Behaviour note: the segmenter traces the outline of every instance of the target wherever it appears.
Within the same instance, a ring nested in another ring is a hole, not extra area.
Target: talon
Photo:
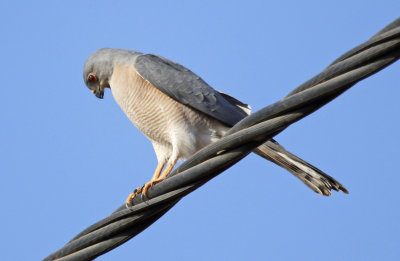
[[[142,191],[141,189],[141,194],[144,196],[146,196],[148,189],[151,188],[153,182],[147,182],[143,187]]]
[[[126,200],[126,204],[125,202],[126,207],[128,207],[132,206],[132,201],[135,197],[137,195],[136,192],[138,190],[133,191],[135,192],[129,194],[128,198]]]
[[[145,184],[144,184],[142,188],[136,188],[134,192],[129,195],[126,201],[126,206],[128,207],[132,206],[132,201],[137,195],[141,194],[141,198],[144,202],[146,195],[147,197],[147,192],[152,186],[161,182],[164,181],[171,171],[176,163],[178,159],[178,157],[173,163],[169,163],[165,170],[164,171],[160,177],[160,173],[164,166],[164,163],[159,162],[151,180]]]
[[[141,194],[142,190],[142,188],[138,187],[140,188],[136,188],[132,194],[131,192],[126,200],[126,204],[125,202],[126,207],[128,207],[132,206],[132,201],[137,195]]]
[[[152,185],[154,185],[159,183],[165,180],[165,178],[160,178],[152,182]]]

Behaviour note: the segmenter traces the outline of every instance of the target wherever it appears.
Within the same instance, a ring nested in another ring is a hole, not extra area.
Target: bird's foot
[[[142,193],[142,189],[144,188],[139,188],[135,189],[133,193],[129,194],[128,198],[126,200],[126,204],[125,202],[126,207],[128,207],[132,206],[132,200],[138,195]]]
[[[156,180],[152,182],[152,185],[157,184],[165,180],[165,178],[160,178],[156,179]]]
[[[125,206],[128,207],[132,206],[132,200],[137,196],[138,196],[140,193],[143,200],[147,193],[147,192],[152,186],[161,182],[165,180],[165,178],[159,178],[155,180],[148,182],[147,183],[143,185],[143,187],[135,189],[136,190],[127,197]]]
[[[143,186],[141,191],[142,197],[142,199],[145,195],[146,196],[148,189],[152,187],[153,183],[151,180],[150,182],[148,182]]]
[[[152,186],[161,182],[166,179],[164,178],[159,178],[153,181],[148,182],[143,186],[141,191],[142,197],[145,196],[146,196],[148,189],[150,189]]]

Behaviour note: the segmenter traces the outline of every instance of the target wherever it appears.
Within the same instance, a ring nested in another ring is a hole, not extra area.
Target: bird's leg
[[[159,178],[153,181],[153,184],[156,184],[161,182],[166,179],[167,176],[169,175],[176,164],[178,160],[178,157],[173,163],[169,163]]]
[[[128,205],[128,207],[131,203],[131,200],[138,194],[143,193],[141,194],[146,195],[147,191],[151,186],[155,180],[157,180],[165,164],[166,163],[160,162],[157,165],[156,169],[151,180],[144,185],[143,188],[139,188],[134,191],[136,192],[131,193],[126,200],[126,205]]]
[[[166,163],[161,163],[159,162],[157,166],[155,171],[151,180],[145,184],[141,191],[142,195],[146,195],[146,194],[148,190],[153,184],[154,181],[157,180],[160,175],[161,172],[165,164]]]

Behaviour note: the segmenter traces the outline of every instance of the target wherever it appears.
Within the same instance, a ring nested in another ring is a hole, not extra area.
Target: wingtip
[[[341,191],[346,194],[349,194],[349,192],[345,187],[341,186],[340,188],[340,192]]]

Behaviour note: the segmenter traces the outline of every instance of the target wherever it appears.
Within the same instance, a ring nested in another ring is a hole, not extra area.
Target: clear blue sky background
[[[98,100],[87,90],[82,80],[82,67],[89,54],[102,47],[124,48],[159,54],[182,64],[201,76],[212,86],[251,104],[257,110],[283,97],[294,88],[320,71],[342,53],[361,43],[400,15],[400,1],[204,1],[94,1],[1,1],[0,6],[1,64],[2,80],[0,154],[1,260],[39,260],[61,247],[82,229],[104,217],[120,206],[131,191],[150,179],[156,164],[152,144],[127,120],[107,90],[104,100]],[[399,163],[400,129],[399,121],[400,63],[396,63],[362,82],[328,105],[284,131],[276,138],[280,143],[341,181],[351,194],[334,193],[332,197],[322,197],[312,191],[284,170],[256,156],[251,155],[184,199],[160,220],[129,242],[97,259],[105,260],[400,260],[400,199],[398,188],[400,182]]]

